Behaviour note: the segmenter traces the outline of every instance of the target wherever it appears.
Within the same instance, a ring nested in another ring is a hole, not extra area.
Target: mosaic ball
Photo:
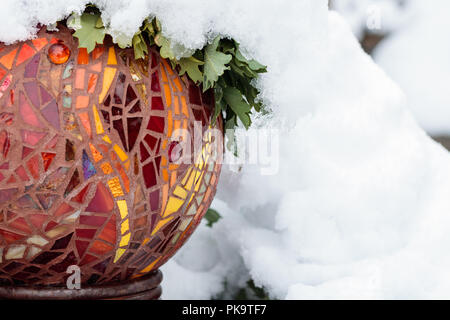
[[[0,45],[0,285],[65,285],[67,268],[74,265],[80,267],[82,284],[92,285],[124,281],[142,276],[158,268],[176,252],[198,225],[214,197],[221,167],[218,159],[209,159],[211,139],[200,139],[201,151],[192,163],[176,163],[180,153],[174,132],[182,129],[189,134],[176,138],[190,142],[199,123],[202,135],[213,126],[223,132],[221,121],[212,126],[210,120],[215,101],[211,92],[204,93],[185,76],[181,77],[152,47],[146,59],[134,60],[133,49],[120,49],[109,40],[89,54],[86,49],[80,49],[70,30],[61,27],[59,32],[40,31],[35,39],[11,45]]]

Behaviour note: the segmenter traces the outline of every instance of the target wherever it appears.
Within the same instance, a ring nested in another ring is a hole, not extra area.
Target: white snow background
[[[432,141],[416,123],[408,108],[411,104],[401,90],[362,50],[347,23],[337,14],[328,11],[327,0],[177,0],[92,0],[104,10],[103,16],[118,36],[133,35],[147,14],[154,14],[161,20],[167,35],[181,47],[188,49],[200,48],[216,34],[232,37],[241,43],[247,53],[269,66],[269,73],[262,76],[259,83],[265,103],[274,110],[274,119],[258,119],[255,126],[281,127],[280,170],[276,176],[261,176],[258,167],[247,166],[238,174],[224,167],[214,206],[224,217],[210,229],[203,224],[176,256],[162,268],[165,276],[163,299],[208,299],[224,292],[225,281],[229,290],[243,286],[251,277],[258,286],[264,286],[272,298],[285,299],[346,298],[367,299],[450,298],[450,156],[442,147]],[[52,23],[83,7],[87,0],[2,0],[0,40],[8,42],[31,38],[36,23]]]

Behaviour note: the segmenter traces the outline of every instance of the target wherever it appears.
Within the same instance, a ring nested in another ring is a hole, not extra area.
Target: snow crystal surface
[[[165,299],[207,299],[243,286],[249,278],[267,289],[271,297],[280,299],[351,298],[449,298],[450,286],[449,268],[450,218],[450,157],[444,149],[432,141],[416,123],[408,108],[411,103],[399,88],[361,49],[349,26],[338,14],[328,11],[327,0],[226,0],[178,0],[100,0],[95,1],[104,11],[104,16],[117,36],[131,35],[146,15],[157,15],[171,39],[186,50],[198,48],[216,34],[232,37],[241,42],[246,52],[269,66],[269,72],[263,76],[258,84],[263,91],[262,96],[275,115],[272,119],[256,119],[255,126],[280,128],[280,169],[276,175],[262,176],[257,166],[245,166],[237,173],[225,166],[214,205],[223,217],[212,229],[202,224],[192,238],[174,258],[162,268],[165,275],[163,286]],[[5,0],[1,13],[0,40],[9,42],[30,37],[36,22],[49,23],[68,15],[71,10],[80,10],[86,1],[26,0],[19,1]]]

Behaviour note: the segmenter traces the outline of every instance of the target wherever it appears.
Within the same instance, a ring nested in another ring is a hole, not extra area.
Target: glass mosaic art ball
[[[200,158],[190,164],[177,164],[172,151],[178,146],[172,135],[179,128],[191,133],[196,129],[194,123],[201,123],[202,133],[211,128],[211,117],[214,101],[211,92],[204,93],[186,77],[180,77],[156,50],[151,49],[148,59],[134,60],[133,49],[121,49],[107,41],[88,54],[87,49],[78,49],[78,44],[68,29],[63,27],[57,32],[40,31],[36,39],[11,45],[0,45],[0,285],[64,285],[68,275],[66,271],[70,265],[80,266],[82,283],[91,285],[119,282],[145,275],[165,263],[189,237],[201,220],[214,196],[221,168],[218,161],[207,160],[210,141],[202,140]],[[217,121],[216,127],[223,132],[221,121]]]

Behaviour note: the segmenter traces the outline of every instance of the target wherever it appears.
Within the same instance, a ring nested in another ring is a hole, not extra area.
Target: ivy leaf
[[[178,65],[179,64],[181,69],[179,73],[180,76],[184,75],[187,71],[188,76],[196,83],[197,83],[201,82],[203,77],[202,73],[199,68],[201,66],[205,63],[193,57],[188,57],[190,58],[183,58],[178,61]]]
[[[79,38],[79,47],[87,49],[88,53],[92,52],[95,48],[96,44],[102,44],[104,40],[105,34],[105,29],[96,27],[99,16],[94,14],[84,13],[80,18],[81,28],[76,31],[72,36]]]
[[[222,218],[221,216],[216,210],[212,209],[208,209],[204,217],[207,221],[207,226],[210,227],[211,227]]]
[[[232,87],[228,87],[224,89],[224,99],[231,109],[237,116],[241,121],[247,130],[251,124],[251,120],[249,115],[252,107],[243,99],[243,94],[236,88]]]
[[[144,38],[142,37],[144,36],[140,33],[134,36],[132,40],[134,51],[135,59],[141,59],[145,58],[146,54],[148,54],[148,48]]]
[[[220,37],[216,37],[214,41],[206,47],[204,55],[205,62],[204,66],[203,85],[203,91],[207,91],[208,89],[213,88],[219,77],[223,75],[225,70],[229,70],[229,66],[226,65],[232,60],[232,55],[222,53],[217,50],[219,45]]]
[[[156,44],[160,47],[160,54],[162,58],[174,60],[175,59],[175,55],[172,50],[170,41],[166,38],[160,33],[158,33],[155,37],[154,39]]]

